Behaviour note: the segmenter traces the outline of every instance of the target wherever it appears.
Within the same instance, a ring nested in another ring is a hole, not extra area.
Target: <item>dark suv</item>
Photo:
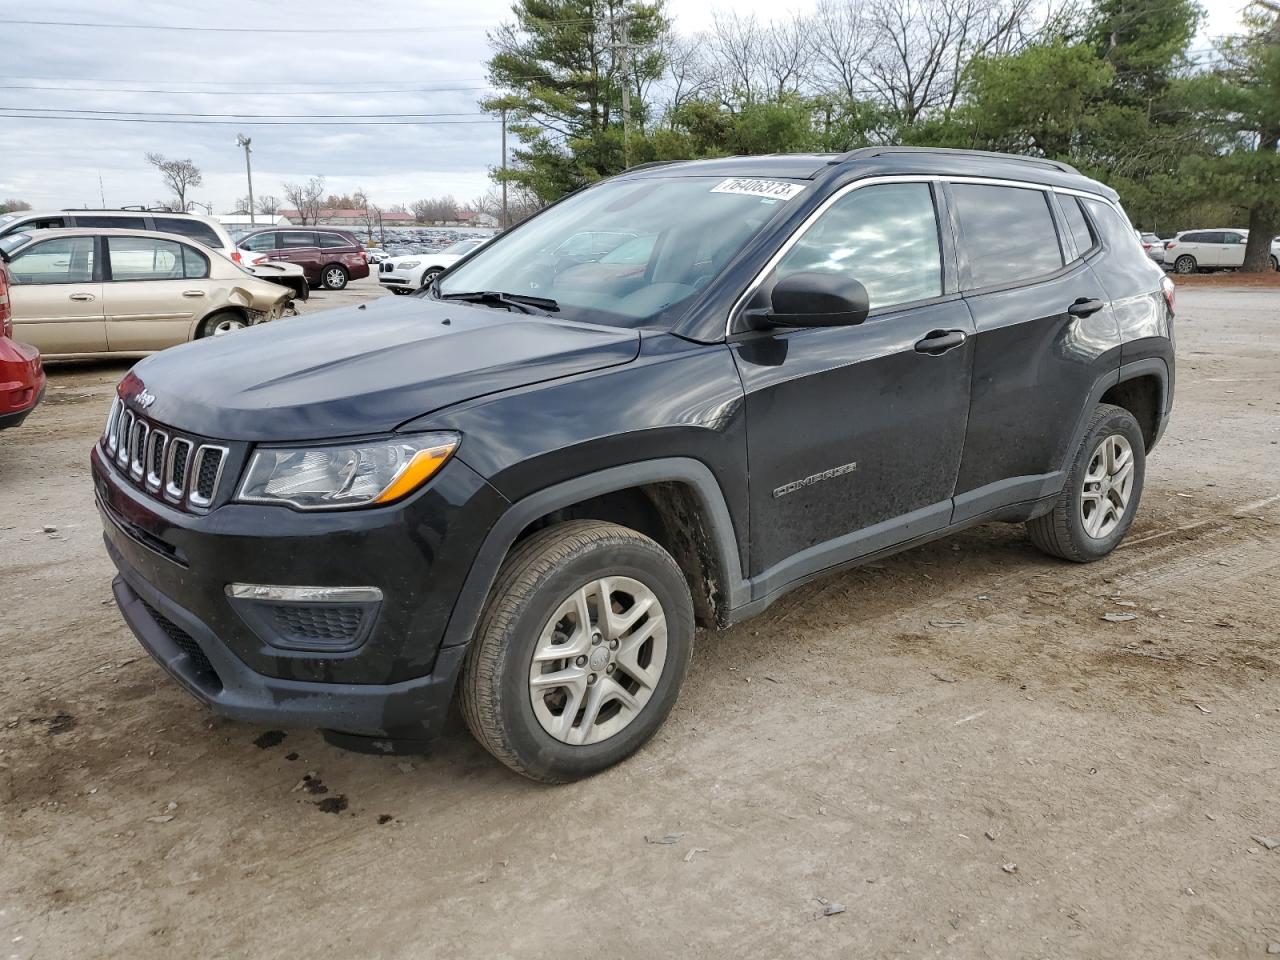
[[[309,283],[335,290],[344,288],[350,280],[366,278],[370,273],[367,256],[364,248],[354,234],[348,231],[326,228],[268,229],[248,234],[237,242],[246,263],[257,264],[267,260],[292,262],[302,268]]]
[[[261,723],[321,726],[338,742],[392,751],[436,735],[456,694],[470,730],[504,764],[541,781],[571,781],[621,760],[651,737],[673,705],[690,661],[695,625],[724,626],[759,612],[799,583],[986,521],[1025,522],[1034,544],[1053,556],[1080,562],[1104,558],[1127,533],[1141,498],[1145,458],[1165,429],[1173,391],[1172,285],[1144,254],[1112,190],[1057,162],[966,152],[872,148],[846,154],[737,158],[641,167],[566,198],[462,260],[420,295],[365,306],[353,341],[350,311],[335,310],[169,351],[140,362],[123,381],[92,464],[120,610],[145,647],[190,692],[222,714]],[[576,234],[603,231],[629,235],[626,256],[575,262],[555,255]]]

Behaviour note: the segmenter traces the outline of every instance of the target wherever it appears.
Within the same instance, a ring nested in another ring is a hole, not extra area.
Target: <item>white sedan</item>
[[[438,251],[387,258],[379,266],[378,281],[397,294],[411,294],[427,284],[437,275],[486,243],[490,237],[458,241]]]

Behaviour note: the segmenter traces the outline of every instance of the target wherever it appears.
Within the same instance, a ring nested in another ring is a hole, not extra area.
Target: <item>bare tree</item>
[[[819,84],[829,91],[837,92],[847,101],[852,102],[858,98],[863,88],[862,77],[869,52],[868,29],[861,10],[861,4],[853,0],[821,0],[811,22],[812,49],[814,56],[814,69]]]
[[[8,198],[0,201],[0,214],[29,210],[32,209],[29,203],[17,198]]]
[[[281,201],[276,197],[272,195],[264,195],[256,198],[255,207],[255,211],[257,214],[269,217],[273,217],[277,215],[281,207]]]
[[[414,202],[410,208],[416,220],[423,223],[431,223],[458,219],[459,205],[456,199],[450,195],[437,198],[425,198]]]
[[[189,159],[175,159],[167,158],[158,153],[150,152],[146,154],[146,161],[157,168],[165,185],[175,196],[179,211],[185,212],[187,208],[187,193],[189,189],[203,185],[203,175],[199,168]]]
[[[298,213],[303,225],[317,223],[323,203],[325,182],[324,177],[311,177],[305,184],[283,183],[283,189],[286,199]]]

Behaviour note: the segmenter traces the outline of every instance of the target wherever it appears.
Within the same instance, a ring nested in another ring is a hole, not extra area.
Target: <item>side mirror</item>
[[[776,282],[770,294],[770,308],[748,311],[752,319],[783,326],[838,326],[862,324],[869,314],[869,299],[865,287],[856,280],[836,273],[812,271],[791,274]]]

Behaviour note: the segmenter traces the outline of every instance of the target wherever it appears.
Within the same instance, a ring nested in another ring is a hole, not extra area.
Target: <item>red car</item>
[[[10,277],[6,262],[0,257],[0,429],[19,426],[43,398],[46,380],[39,352],[36,348],[12,339],[13,324],[9,293]]]
[[[271,229],[249,234],[239,240],[237,246],[246,264],[257,264],[267,260],[285,260],[302,267],[309,283],[331,289],[343,289],[350,280],[366,278],[370,273],[366,251],[353,233],[332,227]]]

